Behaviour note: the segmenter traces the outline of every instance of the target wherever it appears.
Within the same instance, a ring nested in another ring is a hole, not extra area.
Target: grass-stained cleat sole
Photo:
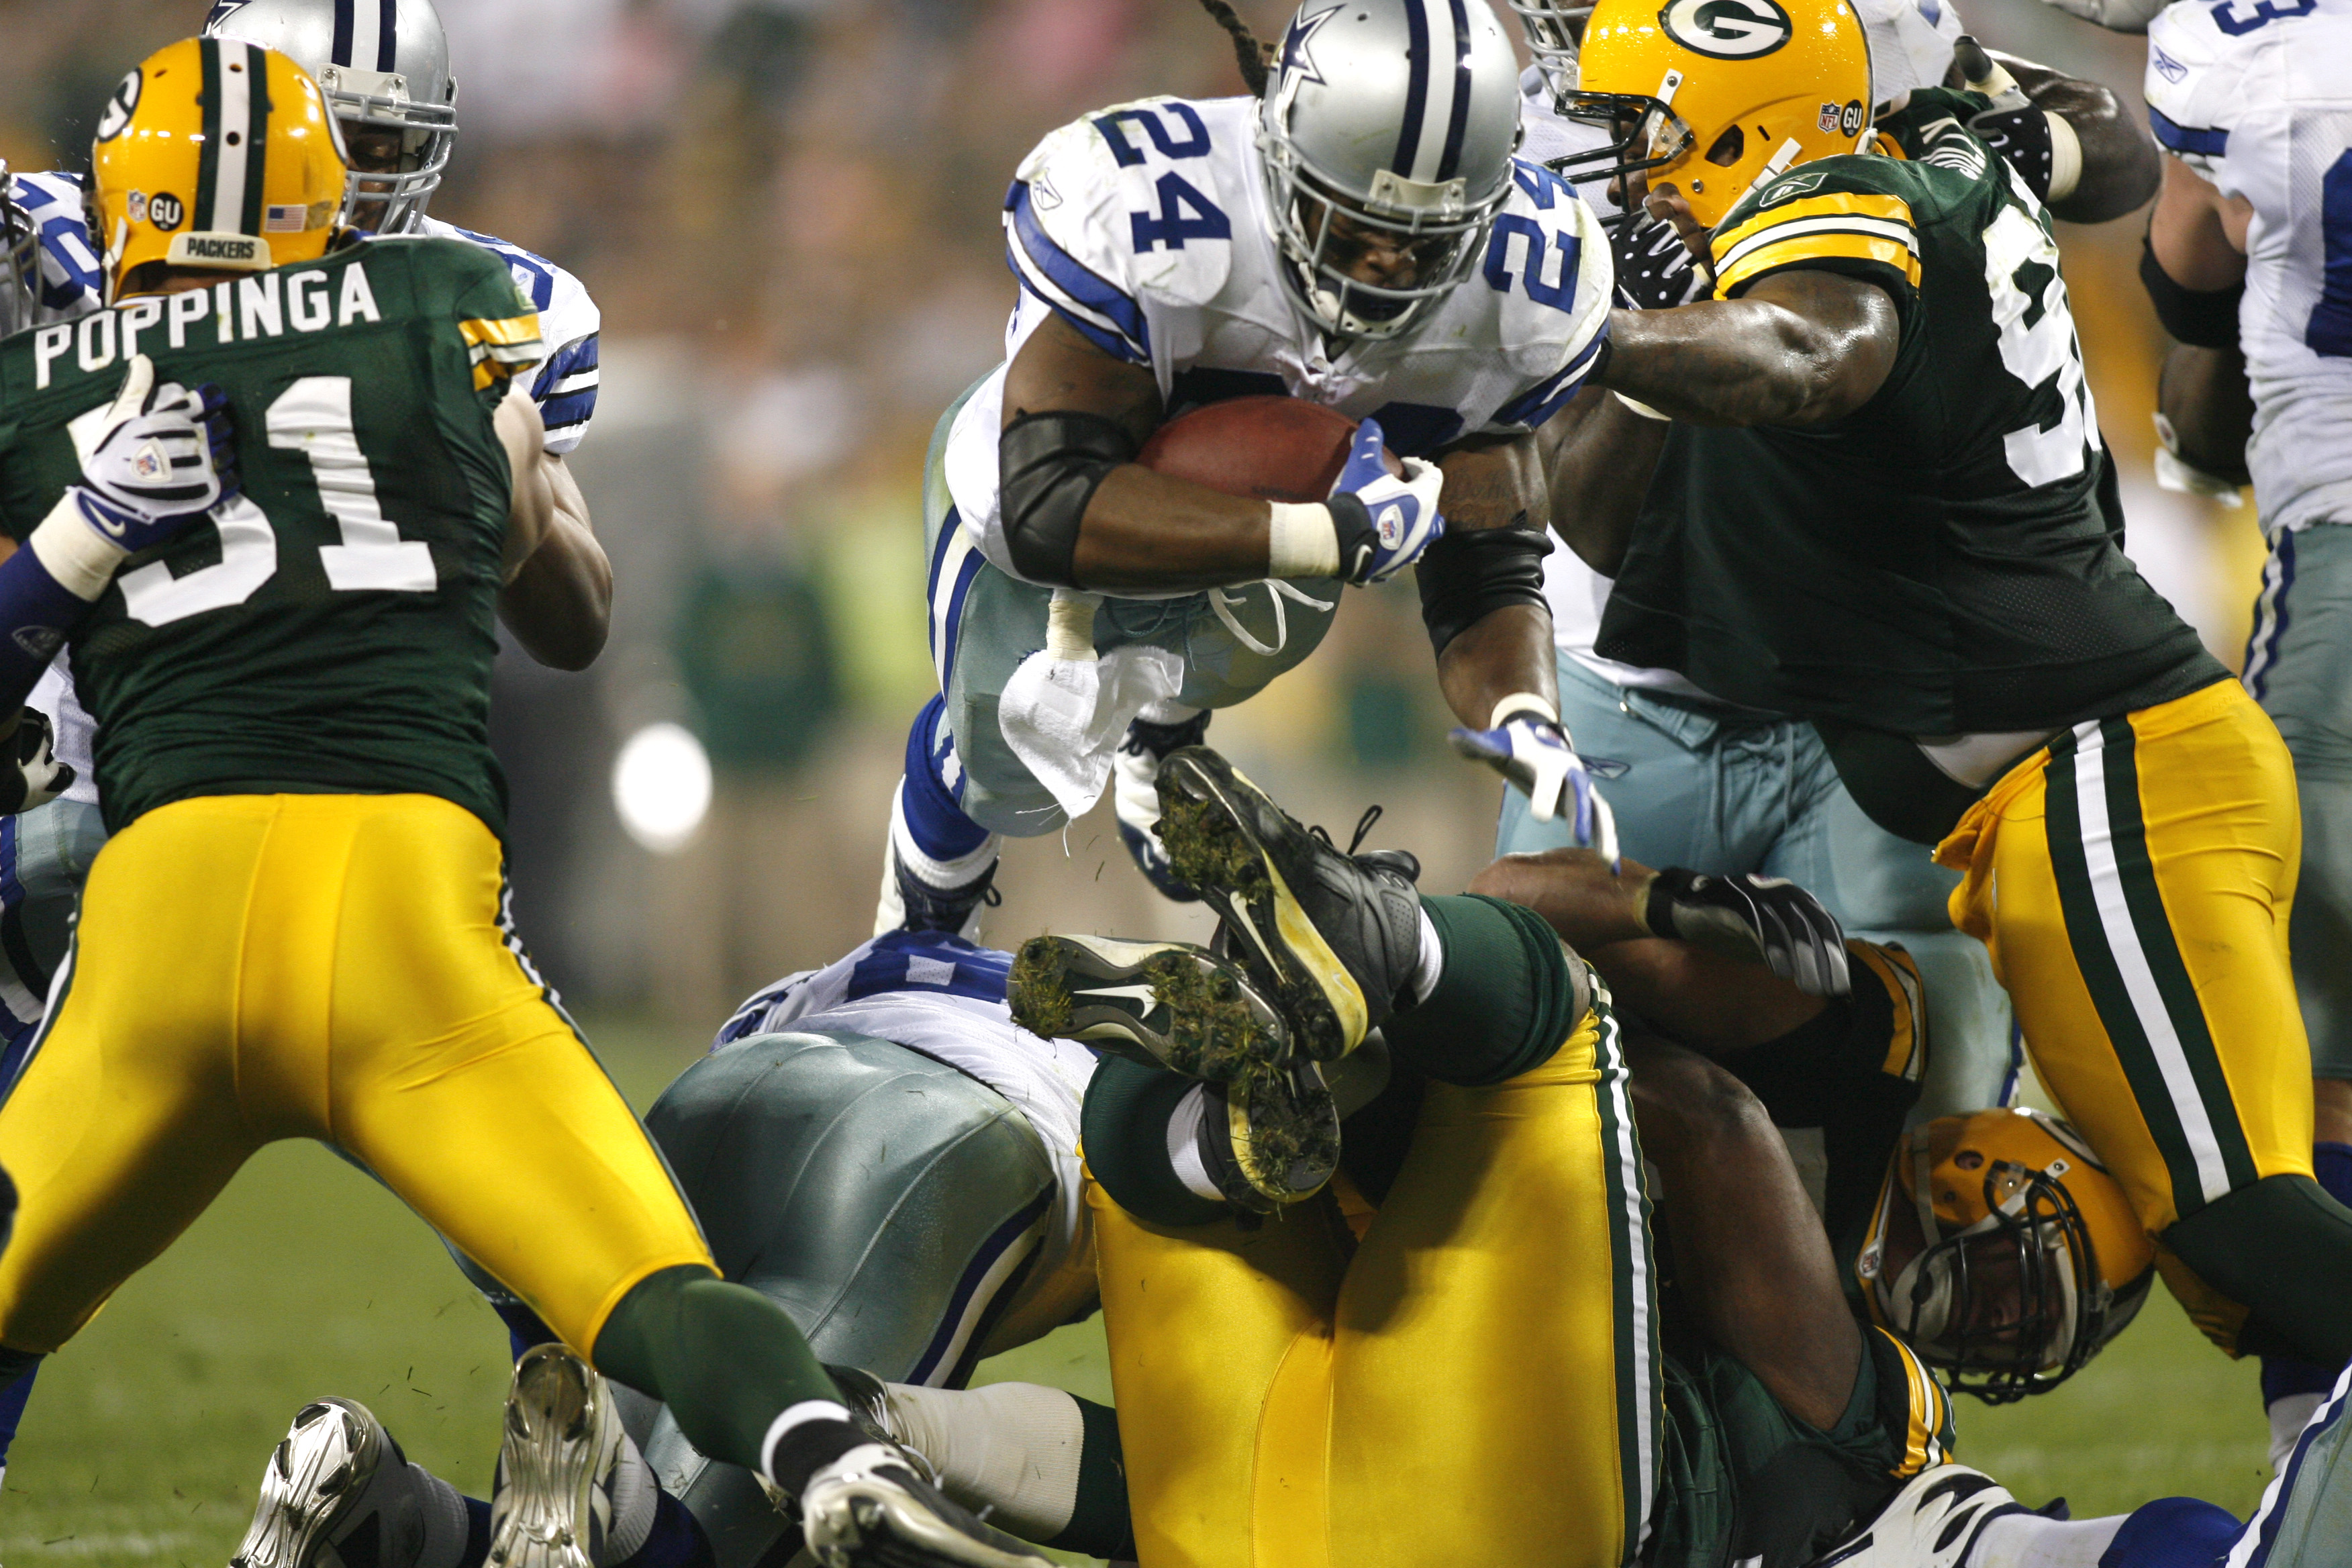
[[[1040,936],[1024,943],[1015,957],[1008,994],[1015,1022],[1034,1034],[1086,1041],[1137,1060],[1221,1083],[1286,1060],[1291,1049],[1286,1025],[1239,964],[1200,947],[1181,942],[1132,942],[1100,937]]]
[[[896,1448],[876,1444],[857,1448],[814,1474],[803,1490],[799,1503],[808,1553],[826,1568],[1049,1568],[1049,1560],[1031,1546],[988,1526],[917,1477]]]
[[[599,1484],[610,1468],[620,1439],[620,1424],[608,1390],[581,1359],[559,1344],[537,1346],[518,1362],[506,1407],[488,1562],[488,1568],[593,1568],[610,1521]]]
[[[1171,754],[1160,768],[1161,836],[1176,876],[1196,889],[1240,936],[1234,945],[1265,980],[1293,1027],[1293,1041],[1306,1056],[1327,1061],[1347,1054],[1386,1016],[1418,957],[1419,908],[1408,878],[1371,861],[1355,861],[1298,824],[1214,751],[1194,746]]]
[[[383,1428],[364,1406],[341,1398],[325,1398],[303,1406],[271,1455],[261,1484],[256,1514],[243,1542],[231,1561],[231,1568],[310,1568],[324,1560],[325,1543],[340,1524],[359,1511],[378,1469],[396,1452]]]
[[[1227,1191],[1237,1205],[1265,1212],[1312,1197],[1328,1184],[1338,1169],[1341,1150],[1340,1118],[1318,1065],[1304,1060],[1291,1067],[1254,1072],[1223,1088],[1234,1174],[1247,1186],[1247,1193]]]

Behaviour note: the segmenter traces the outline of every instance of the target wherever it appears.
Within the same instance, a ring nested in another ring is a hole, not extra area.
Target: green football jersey
[[[103,812],[115,831],[153,807],[188,796],[257,793],[427,793],[459,803],[501,832],[505,787],[488,743],[488,682],[511,473],[491,417],[512,374],[542,357],[537,318],[499,260],[477,246],[443,239],[390,238],[348,247],[328,258],[175,295],[146,297],[0,342],[0,527],[21,542],[79,475],[80,455],[137,352],[152,356],[159,381],[219,385],[232,407],[243,493],[171,543],[129,561],[69,644],[77,690],[98,724],[95,757]]]
[[[1713,240],[1719,295],[1735,299],[1763,278],[1795,268],[1841,272],[1885,289],[1900,315],[1900,346],[1884,386],[1854,414],[1825,426],[1729,428],[1675,425],[1602,620],[1597,651],[1630,664],[1676,669],[1721,699],[1911,737],[2048,729],[2154,705],[2227,674],[2125,556],[2113,466],[2101,440],[2047,214],[2007,164],[1958,122],[1986,100],[1941,89],[1922,92],[1892,131],[1906,155],[1838,155],[1798,167],[1733,208]]]

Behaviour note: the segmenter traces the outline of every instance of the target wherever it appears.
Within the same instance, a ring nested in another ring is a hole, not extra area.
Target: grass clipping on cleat
[[[1058,943],[1050,936],[1038,936],[1024,942],[1015,957],[1011,972],[1008,998],[1013,1019],[1020,1027],[1044,1038],[1064,1037],[1072,1024],[1073,1002]]]
[[[1250,898],[1266,890],[1270,881],[1263,859],[1215,803],[1191,798],[1172,790],[1164,791],[1159,835],[1168,852],[1172,874],[1196,889],[1220,889]]]
[[[1321,1188],[1339,1161],[1340,1144],[1328,1131],[1331,1097],[1323,1087],[1305,1088],[1279,1072],[1254,1072],[1236,1086],[1249,1097],[1251,1128],[1246,1146],[1237,1138],[1235,1152],[1262,1192],[1271,1188],[1285,1192],[1276,1201],[1297,1202]]]
[[[1156,999],[1168,1008],[1171,1018],[1170,1066],[1179,1071],[1212,1081],[1228,1081],[1268,1058],[1264,1028],[1231,973],[1181,952],[1165,953],[1149,964],[1149,981]]]

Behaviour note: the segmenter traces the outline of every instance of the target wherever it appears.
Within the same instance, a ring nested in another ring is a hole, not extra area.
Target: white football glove
[[[1511,714],[1500,726],[1484,730],[1455,728],[1449,736],[1459,755],[1487,763],[1528,796],[1533,816],[1539,822],[1568,815],[1577,846],[1594,848],[1615,867],[1621,861],[1612,812],[1592,782],[1595,767],[1577,753],[1562,727],[1535,710]]]
[[[1402,476],[1390,475],[1382,460],[1383,433],[1377,420],[1367,418],[1360,423],[1328,502],[1339,540],[1339,577],[1359,585],[1383,581],[1413,563],[1444,531],[1444,521],[1437,508],[1444,477],[1434,463],[1414,458],[1402,458]]]
[[[234,442],[225,398],[215,387],[192,392],[173,382],[156,385],[152,363],[143,353],[131,359],[122,387],[85,463],[75,498],[83,521],[107,543],[129,554],[165,542],[235,490]]]

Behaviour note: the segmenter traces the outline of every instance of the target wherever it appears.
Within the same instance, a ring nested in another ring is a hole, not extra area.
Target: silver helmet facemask
[[[347,179],[348,220],[386,234],[413,230],[446,172],[457,131],[457,84],[448,71],[446,34],[428,0],[217,0],[204,29],[206,35],[241,38],[285,52],[315,77],[354,157],[380,132],[397,137],[395,167],[380,172],[352,166]]]
[[[1592,0],[1507,0],[1510,10],[1518,16],[1528,47],[1549,89],[1556,107],[1576,89],[1578,75],[1578,52],[1586,22],[1592,7]]]
[[[1483,6],[1461,12],[1443,0],[1359,0],[1294,19],[1266,85],[1255,135],[1272,229],[1293,294],[1314,322],[1329,336],[1374,340],[1397,336],[1476,269],[1494,217],[1512,190],[1511,154],[1517,143],[1517,68],[1503,31]],[[1351,272],[1377,249],[1402,259],[1385,282],[1367,282]]]
[[[1932,1207],[1928,1143],[1923,1134],[1915,1142],[1915,1190],[1924,1246],[1893,1279],[1875,1282],[1887,1320],[1925,1363],[1940,1370],[1949,1388],[1999,1405],[2046,1391],[2071,1377],[2131,1321],[2147,1297],[2154,1270],[2120,1289],[2111,1289],[2102,1278],[2088,1226],[2073,1197],[2058,1180],[2063,1166],[2044,1173],[2004,1159],[1990,1162],[1984,1175],[1985,1218],[1947,1237]],[[1899,1187],[1890,1181],[1884,1202],[1900,1202]],[[2013,1294],[2015,1310],[2001,1310],[2000,1300]]]
[[[32,326],[39,298],[38,227],[28,211],[13,197],[11,174],[5,161],[0,161],[0,338]]]

